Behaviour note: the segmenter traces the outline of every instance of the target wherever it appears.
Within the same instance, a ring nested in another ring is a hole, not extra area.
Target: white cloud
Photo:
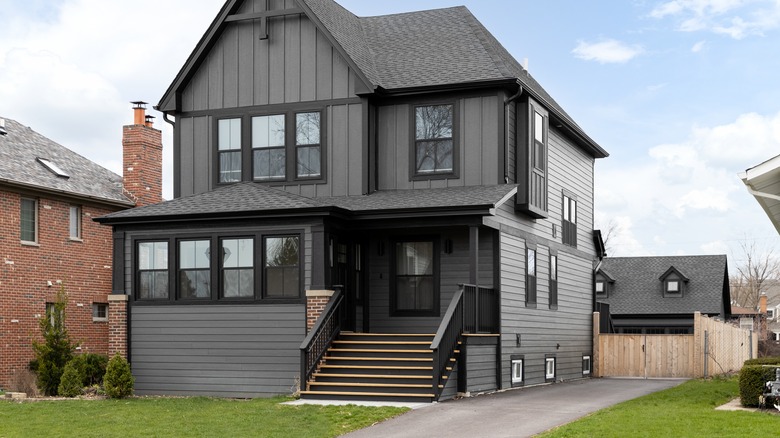
[[[704,48],[706,44],[706,41],[702,40],[694,44],[691,48],[691,52],[696,53],[697,53],[701,52]]]
[[[612,39],[606,39],[599,42],[594,43],[579,41],[577,45],[571,52],[578,58],[589,61],[596,61],[602,63],[625,63],[643,53],[643,48],[638,45],[631,45]]]
[[[780,27],[780,3],[776,0],[672,0],[659,5],[652,10],[649,15],[654,18],[659,19],[671,18],[677,20],[677,29],[684,32],[706,31],[729,36],[734,39],[741,39],[751,35],[760,35],[766,32]]]

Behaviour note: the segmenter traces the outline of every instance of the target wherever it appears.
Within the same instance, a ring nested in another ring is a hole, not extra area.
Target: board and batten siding
[[[500,130],[499,117],[504,117],[502,107],[499,111],[498,97],[493,95],[474,97],[437,101],[433,104],[453,102],[455,106],[454,130],[457,131],[455,149],[458,155],[456,161],[456,177],[443,179],[429,179],[412,181],[410,161],[414,147],[413,136],[414,126],[413,115],[415,104],[399,104],[379,106],[377,131],[378,141],[378,189],[383,190],[434,188],[499,184],[504,182],[504,170],[499,168],[499,153],[503,153],[503,135],[499,136]]]
[[[300,365],[300,346],[305,334],[305,308],[304,304],[256,305],[234,305],[133,306],[130,315],[131,330],[130,355],[135,383],[135,393],[139,395],[190,395],[245,398],[294,393]]]
[[[440,317],[406,317],[390,316],[391,269],[390,265],[392,252],[389,247],[391,243],[390,237],[372,240],[369,250],[369,302],[370,332],[407,333],[435,333],[445,312],[460,284],[469,282],[469,228],[461,229],[437,230],[427,235],[439,234],[441,241],[439,258],[440,264]],[[492,231],[483,227],[480,231],[479,252],[479,284],[485,287],[493,287],[493,238]],[[443,252],[443,243],[445,239],[451,239],[453,243],[453,251],[450,255]],[[384,255],[379,256],[377,246],[382,239],[386,247]],[[408,237],[399,234],[398,238]]]
[[[204,62],[199,66],[182,92],[181,101],[181,112],[198,111],[355,97],[355,84],[358,79],[346,61],[307,17],[300,15],[271,18],[267,19],[268,39],[260,39],[261,20],[250,20],[227,23],[223,32],[209,52]],[[246,1],[238,13],[261,12],[265,10],[265,0]],[[293,0],[269,2],[272,10],[297,7]]]

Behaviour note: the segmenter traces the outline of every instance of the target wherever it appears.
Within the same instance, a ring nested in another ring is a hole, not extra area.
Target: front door
[[[341,286],[345,298],[344,307],[346,312],[344,326],[344,330],[351,331],[365,331],[362,305],[364,278],[363,244],[358,239],[350,240],[344,239],[338,241],[333,248],[334,261],[333,286]]]

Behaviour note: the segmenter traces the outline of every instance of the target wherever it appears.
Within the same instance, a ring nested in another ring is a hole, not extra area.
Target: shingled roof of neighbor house
[[[697,311],[707,314],[719,314],[730,311],[724,308],[724,287],[728,289],[727,257],[723,255],[699,255],[695,256],[616,257],[608,257],[603,260],[601,269],[606,270],[615,281],[610,284],[608,298],[598,298],[597,301],[608,303],[612,314],[685,314]],[[663,297],[661,278],[672,266],[689,279],[681,297]],[[728,294],[725,298],[728,305]]]
[[[415,89],[499,82],[520,84],[524,90],[540,101],[578,137],[595,157],[605,157],[609,154],[589,137],[552,97],[476,18],[466,7],[462,6],[370,17],[358,17],[332,0],[298,0],[305,13],[329,35],[348,58],[371,92],[386,93]],[[240,5],[240,0],[228,0],[156,107],[163,111],[175,110],[174,92],[185,85],[192,73],[201,64],[207,53],[206,49],[219,35],[225,24],[224,19]]]
[[[122,187],[122,177],[116,174],[12,119],[5,119],[5,134],[0,136],[0,184],[21,188],[73,196],[84,199],[92,199],[99,202],[126,207],[134,205],[132,201],[124,195]]]
[[[426,211],[437,210],[480,210],[484,212],[496,207],[516,194],[517,184],[426,189],[377,191],[367,195],[312,198],[287,192],[270,186],[248,182],[241,182],[210,191],[175,199],[157,204],[115,212],[100,218],[100,222],[115,222],[156,219],[198,217],[215,217],[226,215],[260,213],[264,214],[277,213],[292,216],[318,211],[338,210],[345,214],[408,212],[410,210]]]

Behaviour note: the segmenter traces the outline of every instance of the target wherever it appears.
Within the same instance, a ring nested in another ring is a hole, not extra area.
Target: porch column
[[[108,313],[109,327],[108,352],[109,358],[118,353],[127,360],[128,346],[128,311],[128,295],[110,294],[108,297]]]
[[[306,290],[306,333],[308,333],[314,325],[322,312],[327,305],[335,291],[322,289],[323,290]]]
[[[477,285],[478,279],[479,253],[479,226],[469,226],[469,283],[473,285]]]
[[[324,225],[317,225],[311,227],[312,241],[311,272],[311,284],[308,286],[313,290],[322,290],[326,288],[325,283],[325,271],[327,262],[326,258]]]

